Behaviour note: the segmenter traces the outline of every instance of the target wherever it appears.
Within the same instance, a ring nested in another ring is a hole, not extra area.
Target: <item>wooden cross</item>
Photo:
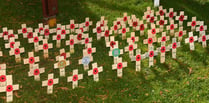
[[[12,102],[13,100],[13,91],[19,90],[19,84],[13,85],[12,75],[9,75],[8,77],[7,75],[6,86],[2,87],[0,87],[0,92],[6,92],[6,102]]]
[[[93,75],[94,81],[98,82],[99,80],[99,73],[103,71],[103,67],[102,66],[100,67],[97,66],[97,63],[92,63],[92,70],[89,70],[88,72],[88,76],[89,76]]]
[[[20,42],[18,41],[19,42],[15,42],[15,38],[13,37],[12,36],[9,40],[9,43],[5,43],[5,48],[9,48],[11,49],[9,50],[14,49],[14,44],[19,47],[20,46]]]
[[[148,30],[148,36],[152,36],[150,37],[155,38],[157,33],[159,33],[160,32],[158,27],[157,29],[155,24],[151,24],[151,28],[152,29]]]
[[[92,42],[92,36],[90,39],[89,34],[85,34],[84,36],[85,40],[84,38],[81,42],[81,44],[85,44],[85,48],[87,48],[87,45]]]
[[[102,32],[102,38],[104,36],[105,37],[105,41],[108,42],[109,42],[109,37],[112,33],[112,32],[111,28],[109,31],[108,26],[105,26],[104,28],[104,32]]]
[[[62,26],[61,27],[61,35],[65,35],[70,33],[70,31],[68,30],[66,30],[66,26],[64,25]]]
[[[83,64],[84,68],[84,70],[88,70],[89,68],[89,63],[93,61],[93,57],[90,55],[89,55],[85,52],[83,52],[83,58],[79,60],[79,64]]]
[[[149,15],[154,15],[154,10],[151,10],[151,7],[147,7],[147,11],[144,12],[143,20],[147,20],[148,23],[148,19],[152,16]]]
[[[183,30],[183,27],[179,27],[179,31],[175,33],[175,37],[178,37],[178,41],[181,41],[184,34],[185,36],[186,34],[186,30]]]
[[[21,62],[21,58],[20,54],[25,52],[25,51],[24,47],[20,48],[18,47],[20,46],[15,43],[14,45],[14,49],[11,49],[9,52],[10,57],[11,55],[15,55],[15,60],[18,64],[19,63]]]
[[[159,6],[159,11],[156,12],[156,16],[160,15],[158,16],[164,16],[166,13],[166,9],[163,9],[163,6]]]
[[[179,47],[180,47],[180,42],[177,42],[176,38],[172,38],[172,44],[169,45],[169,49],[172,49],[172,58],[176,59],[176,50],[177,52],[176,48]]]
[[[3,52],[1,50],[0,52],[0,57],[4,56],[3,55]]]
[[[21,26],[22,28],[18,30],[18,34],[23,34],[23,38],[25,34],[26,36],[28,32],[28,29],[26,25],[27,24],[22,24]]]
[[[96,52],[96,48],[92,48],[92,44],[90,42],[88,45],[87,43],[87,48],[83,50],[83,53],[86,54],[87,52],[87,55],[92,56],[92,54]]]
[[[6,75],[6,64],[0,64],[0,87],[5,87],[6,85],[7,76]]]
[[[103,27],[103,26],[107,26],[108,22],[107,19],[106,21],[104,16],[102,16],[101,15],[100,19],[99,23],[100,21],[100,26]]]
[[[65,56],[59,56],[59,58],[58,62],[54,64],[54,68],[57,69],[55,68],[59,68],[60,76],[63,77],[65,76],[65,67],[69,65],[70,65],[70,64],[69,60],[67,60],[63,57]]]
[[[154,56],[157,56],[158,52],[156,51],[158,50],[154,51],[154,47],[152,45],[151,47],[150,45],[149,50],[147,54],[148,57],[149,55],[149,67],[153,66],[154,64]]]
[[[156,42],[157,42],[157,38],[156,37],[152,38],[151,34],[149,35],[148,33],[148,39],[144,39],[143,42],[144,44],[148,44],[148,49],[151,45],[152,46],[153,43]]]
[[[78,24],[76,24],[75,25],[74,20],[70,20],[70,24],[65,26],[67,27],[65,28],[70,29],[70,31],[72,34],[75,30],[75,28],[78,28]]]
[[[192,17],[192,21],[187,23],[187,26],[191,26],[191,30],[194,31],[195,31],[196,25],[199,25],[199,20],[198,22],[196,17]]]
[[[142,50],[138,49],[136,51],[136,56],[133,56],[131,59],[131,61],[135,61],[136,63],[136,71],[141,71],[141,60],[146,58],[147,57],[143,54],[144,55],[141,55],[141,51]]]
[[[164,28],[164,25],[167,24],[167,20],[164,20],[164,16],[160,16],[160,19],[157,23],[158,26],[159,24],[160,28],[160,32],[163,32]]]
[[[8,31],[7,27],[3,27],[2,29],[2,33],[0,33],[0,38],[4,38],[5,35],[8,35]]]
[[[70,53],[69,52],[65,52],[65,49],[64,48],[59,50],[60,53],[59,54],[61,55],[57,56],[56,57],[56,61],[59,61],[59,57],[61,56],[65,57],[63,58],[65,59],[70,57]]]
[[[25,33],[23,34],[23,38],[29,38],[27,39],[33,38],[33,28],[27,28],[27,33]]]
[[[112,25],[111,30],[115,31],[114,32],[114,34],[117,34],[118,32],[119,27],[120,29],[120,24],[119,26],[115,20],[113,23],[113,27]]]
[[[44,34],[41,34],[42,33],[44,32],[42,32],[44,29],[43,23],[39,23],[38,26],[37,30],[36,28],[35,31],[37,33],[39,33],[42,35]]]
[[[97,27],[93,29],[93,33],[97,33],[97,40],[100,40],[102,35],[102,31],[104,31],[104,27],[102,27],[100,26],[100,22],[97,22],[96,26]]]
[[[179,16],[176,16],[176,20],[179,20],[179,26],[182,26],[183,25],[183,21],[186,20],[187,20],[188,17],[184,15],[184,11],[181,11]]]
[[[135,43],[139,41],[139,37],[137,37],[135,36],[135,32],[131,32],[131,37],[129,38],[127,38],[127,42],[129,42],[129,41],[133,43]]]
[[[78,26],[82,33],[87,31],[87,28],[85,28],[85,23],[82,23],[78,25]]]
[[[28,52],[28,58],[26,59],[24,59],[24,64],[29,64],[29,68],[32,69],[33,69],[33,65],[41,60],[40,59],[37,55],[37,57],[34,57],[34,52]]]
[[[70,47],[70,53],[74,53],[74,45],[77,44],[77,38],[76,37],[78,36],[71,34],[69,38],[70,39],[66,41],[66,45],[69,45]]]
[[[167,14],[166,12],[166,17],[169,17],[169,21],[173,20],[173,19],[177,14],[178,13],[174,12],[173,8],[169,8],[169,12]]]
[[[167,26],[167,30],[171,31],[170,32],[170,35],[173,36],[174,34],[175,29],[179,27],[178,26],[177,24],[174,24],[174,20],[170,20],[170,25]]]
[[[161,43],[161,47],[157,48],[157,51],[161,53],[160,60],[161,63],[165,63],[165,55],[166,51],[167,51],[171,50],[169,48],[165,46],[165,43]]]
[[[78,69],[74,70],[73,71],[73,75],[68,77],[67,80],[67,82],[72,82],[72,87],[73,89],[78,86],[78,80],[84,79],[83,78],[83,74],[78,74]]]
[[[86,17],[85,20],[85,27],[87,31],[89,31],[89,27],[94,23],[88,19],[90,18],[88,17]]]
[[[13,38],[18,39],[18,35],[14,34],[13,31],[14,30],[8,30],[8,35],[4,35],[4,40],[8,40],[13,37]]]
[[[39,64],[34,64],[32,69],[30,69],[30,72],[29,70],[28,75],[29,77],[34,76],[35,81],[40,81],[40,74],[45,72],[45,68],[39,68]]]
[[[205,31],[203,31],[202,35],[199,37],[198,42],[202,42],[203,49],[204,48],[208,47],[207,46],[207,40],[209,40],[209,35],[205,35]]]
[[[117,61],[117,63],[114,63],[112,66],[112,67],[113,70],[117,69],[117,77],[122,77],[123,73],[121,72],[123,72],[123,68],[126,67],[127,67],[127,62],[122,62],[122,58],[118,58]]]
[[[34,43],[34,47],[36,53],[37,52],[39,51],[39,41],[42,41],[43,37],[42,36],[38,36],[37,31],[36,33],[35,31],[33,36],[35,37],[28,39],[29,44],[30,43]]]
[[[44,27],[40,34],[44,35],[45,40],[46,39],[49,39],[49,36],[52,31],[52,30],[49,29],[49,25],[44,25]]]
[[[43,50],[44,54],[44,58],[48,58],[48,49],[53,48],[53,47],[52,43],[48,44],[48,40],[47,39],[43,39],[43,45],[39,45],[39,50]]]
[[[129,56],[131,59],[134,55],[134,49],[137,49],[137,44],[135,44],[135,39],[136,41],[135,37],[135,33],[134,32],[130,33],[132,34],[132,37],[127,39],[127,44],[128,42],[129,46],[125,47],[125,52],[128,52],[129,50]]]
[[[123,14],[123,20],[124,22],[128,22],[130,20],[130,16],[128,16],[126,12],[124,13]]]
[[[126,24],[122,24],[122,29],[119,30],[119,34],[122,34],[122,40],[126,39],[126,33],[129,32],[129,28],[127,27],[126,29]]]
[[[114,64],[117,64],[118,62],[119,55],[123,54],[123,49],[119,49],[118,46],[118,42],[116,45],[115,44],[113,49],[109,51],[109,56],[113,56],[114,60]]]
[[[76,29],[77,37],[76,36],[77,41],[76,39],[78,45],[79,44],[80,44],[84,36],[82,31],[80,29]]]
[[[122,26],[120,25],[125,24],[126,24],[123,20],[123,18],[117,18],[117,21],[116,21],[118,25]],[[118,29],[120,29],[119,27]]]
[[[170,36],[166,36],[166,32],[162,32],[162,37],[160,38],[158,38],[158,42],[162,43],[161,44],[161,45],[165,45],[167,40],[168,42],[170,40]]]
[[[190,50],[194,50],[195,48],[194,42],[198,40],[198,37],[197,36],[193,36],[193,32],[189,32],[189,38],[187,38],[185,39],[185,43],[190,43]]]
[[[65,35],[63,35],[61,34],[61,30],[58,30],[57,33],[58,34],[53,36],[53,40],[56,40],[56,47],[59,48],[60,48],[61,44],[61,40],[64,39],[65,39]]]
[[[144,35],[144,30],[147,28],[147,24],[144,24],[144,21],[143,20],[139,21],[139,27],[138,25],[136,29],[137,31],[140,30],[140,36]]]
[[[52,94],[53,92],[53,86],[54,84],[58,84],[59,83],[59,79],[57,78],[54,79],[54,74],[52,73],[50,74],[48,74],[48,80],[42,81],[42,87],[45,86],[47,86],[47,94]]]
[[[138,28],[139,28],[139,19],[135,17],[137,16],[133,15],[132,15],[130,20],[128,22],[130,27],[132,27],[134,31]]]
[[[110,36],[110,41],[108,42],[106,42],[106,47],[110,47],[110,50],[114,49],[114,46],[117,45],[118,45],[118,41],[115,41],[114,37],[115,38],[114,36]]]
[[[201,35],[205,32],[202,32],[207,30],[207,25],[204,25],[204,21],[200,21],[199,24],[200,26],[196,28],[196,32],[197,30],[199,32],[199,36],[203,36]]]
[[[151,14],[149,19],[147,19],[147,22],[153,24],[154,24],[154,23],[157,19],[157,17]]]

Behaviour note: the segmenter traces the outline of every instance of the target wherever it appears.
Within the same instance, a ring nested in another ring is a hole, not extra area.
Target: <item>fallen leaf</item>
[[[69,90],[69,88],[65,87],[58,87],[57,89],[65,90]]]
[[[20,98],[21,96],[20,97],[16,91],[14,93],[17,98]]]
[[[192,68],[188,68],[189,70],[189,76],[192,72]]]

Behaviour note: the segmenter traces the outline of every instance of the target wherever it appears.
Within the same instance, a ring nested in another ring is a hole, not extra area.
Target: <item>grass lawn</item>
[[[128,61],[128,67],[123,69],[123,78],[118,78],[115,70],[112,70],[113,58],[108,56],[109,48],[106,48],[104,38],[98,41],[97,42],[95,34],[92,33],[92,29],[95,27],[95,23],[99,20],[101,16],[105,16],[108,21],[108,25],[111,26],[113,21],[118,17],[122,17],[124,12],[128,12],[128,15],[135,14],[137,18],[141,19],[147,6],[153,6],[152,0],[58,0],[59,12],[57,16],[57,22],[61,24],[69,24],[69,19],[74,19],[76,23],[81,23],[85,21],[85,17],[89,17],[93,21],[93,25],[90,30],[89,34],[93,37],[93,47],[96,47],[97,51],[93,56],[94,58],[94,62],[97,62],[99,66],[103,66],[104,71],[99,74],[100,78],[100,82],[94,82],[92,77],[87,76],[87,71],[83,71],[83,65],[78,65],[78,60],[82,58],[82,51],[84,45],[75,46],[76,51],[69,59],[71,63],[66,69],[66,77],[59,77],[59,70],[53,68],[53,64],[56,63],[55,58],[59,53],[59,49],[55,47],[56,45],[54,41],[50,38],[50,43],[53,43],[54,49],[49,50],[49,59],[43,59],[43,51],[34,54],[40,57],[39,67],[45,67],[45,73],[41,75],[41,81],[35,81],[33,77],[28,77],[29,66],[22,63],[15,63],[14,56],[9,56],[9,49],[4,48],[4,42],[2,38],[0,38],[0,47],[4,54],[4,58],[0,57],[0,63],[7,63],[7,75],[13,75],[13,84],[20,84],[20,90],[14,92],[14,103],[51,103],[56,101],[56,103],[79,102],[106,102],[110,103],[114,102],[118,103],[122,102],[127,103],[134,102],[139,103],[143,102],[148,103],[152,102],[173,103],[184,103],[186,102],[205,103],[209,102],[209,51],[209,46],[202,48],[202,44],[196,42],[194,51],[189,51],[189,44],[181,43],[181,47],[177,49],[177,60],[171,58],[171,51],[166,54],[166,62],[163,64],[160,63],[160,56],[155,57],[156,62],[154,67],[148,68],[148,59],[142,60],[142,70],[139,72],[135,72],[135,62],[131,62],[128,56],[128,52],[122,55],[124,61]],[[16,31],[21,28],[21,24],[26,23],[27,26],[37,28],[38,23],[42,22],[42,7],[41,0],[0,0],[0,27],[7,27]],[[198,20],[203,20],[209,28],[209,2],[200,3],[198,0],[161,0],[161,4],[167,9],[172,8],[179,13],[179,11],[184,10],[186,15],[188,15],[188,20],[191,21],[191,17],[196,16]],[[53,94],[47,95],[47,87],[41,87],[42,80],[46,80],[49,73],[54,73],[55,78],[59,78],[59,84],[54,85],[54,89]],[[84,79],[79,81],[79,87],[75,89],[72,89],[72,83],[67,83],[67,77],[72,75],[73,69],[79,69],[79,74],[83,72]],[[20,38],[21,46],[26,48],[26,53],[20,56],[24,58],[28,58],[27,52],[33,51],[33,44],[29,44],[26,39]],[[144,45],[142,41],[148,37],[146,36],[140,36],[139,39],[138,46],[144,54],[147,49],[147,45]],[[119,48],[123,49],[127,44],[125,40],[121,40],[121,37],[117,36],[116,38],[120,43]],[[0,103],[4,102],[6,94],[4,93],[0,93]],[[65,45],[65,41],[63,41],[61,48],[65,48],[66,51],[69,51],[69,47]],[[184,28],[188,31],[190,28],[185,25]],[[158,48],[161,44],[155,44]],[[208,29],[205,34],[209,34]],[[130,32],[126,35],[129,36]]]

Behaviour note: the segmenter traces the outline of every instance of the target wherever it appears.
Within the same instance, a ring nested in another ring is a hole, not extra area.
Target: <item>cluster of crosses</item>
[[[98,22],[97,20],[96,27],[92,30],[96,35],[96,39],[99,40],[104,37],[106,47],[110,49],[108,55],[113,57],[113,61],[112,70],[117,70],[117,76],[122,78],[123,72],[123,68],[127,67],[127,62],[124,62],[120,56],[125,53],[128,52],[130,60],[135,62],[135,68],[137,72],[141,71],[141,60],[148,58],[149,60],[149,67],[154,66],[154,56],[160,55],[160,63],[164,63],[166,51],[172,51],[172,58],[176,59],[177,48],[180,47],[180,44],[183,40],[184,35],[188,37],[184,42],[189,44],[191,50],[195,50],[194,41],[202,42],[203,47],[207,46],[206,41],[209,40],[209,35],[206,35],[207,26],[204,25],[204,21],[197,21],[196,17],[192,17],[192,22],[187,22],[187,26],[191,26],[191,31],[187,32],[187,31],[183,29],[183,25],[188,18],[182,10],[178,15],[171,7],[168,11],[161,6],[160,5],[158,11],[151,10],[151,8],[147,6],[147,10],[144,12],[144,16],[140,19],[133,15],[129,16],[125,12],[123,16],[114,21],[112,26],[108,28],[108,19],[107,21],[103,15]],[[41,81],[41,76],[45,71],[45,67],[39,68],[40,57],[35,55],[43,50],[43,56],[45,59],[49,58],[49,50],[53,48],[53,43],[49,43],[50,38],[52,37],[52,40],[56,42],[56,48],[60,48],[59,54],[55,58],[56,62],[54,65],[54,69],[59,69],[59,74],[61,78],[66,76],[65,70],[70,64],[70,59],[71,54],[75,53],[74,45],[85,45],[82,57],[78,61],[79,64],[83,65],[84,70],[88,72],[88,76],[93,76],[94,81],[99,81],[99,73],[103,71],[103,66],[98,66],[97,62],[93,62],[94,60],[93,53],[96,53],[96,47],[92,46],[93,38],[88,34],[89,28],[93,24],[87,16],[84,23],[76,24],[74,20],[70,20],[70,24],[65,25],[57,24],[57,28],[51,28],[47,25],[40,23],[36,29],[31,28],[26,26],[26,24],[22,24],[20,29],[18,30],[18,34],[14,34],[12,30],[8,30],[5,26],[2,30],[2,33],[0,33],[0,38],[4,39],[5,43],[5,48],[9,50],[9,55],[14,55],[16,63],[21,63],[23,59],[24,65],[29,64],[28,76],[33,76],[36,81]],[[19,89],[19,85],[13,85],[12,79],[12,75],[6,75],[6,64],[0,64],[0,92],[7,92],[7,102],[13,101],[12,91]],[[42,86],[47,86],[47,93],[49,94],[53,93],[53,85],[59,83],[59,78],[54,78],[54,74],[50,73],[47,80],[42,81]],[[27,42],[33,44],[34,50],[27,53],[29,58],[21,59],[21,54],[25,53],[25,49],[17,39],[21,36],[29,41]],[[83,79],[83,74],[78,74],[78,69],[74,69],[72,75],[67,77],[67,82],[72,82],[72,89],[76,88],[78,85],[78,80]],[[123,48],[119,48],[120,43],[114,38],[121,35],[121,40],[126,40],[128,45]],[[143,44],[147,44],[148,48],[146,52],[142,53],[141,49],[139,49],[138,42],[143,42]],[[65,48],[61,48],[62,41],[65,41],[65,45],[70,48],[68,52],[65,51]],[[139,36],[145,36],[147,39],[140,40]],[[161,47],[155,47],[156,42],[161,44]],[[2,57],[3,53],[0,48],[0,57]],[[199,36],[194,34],[194,32],[199,33]],[[167,44],[170,40],[172,44]],[[92,64],[91,69],[89,64]],[[52,36],[51,34],[57,34]]]

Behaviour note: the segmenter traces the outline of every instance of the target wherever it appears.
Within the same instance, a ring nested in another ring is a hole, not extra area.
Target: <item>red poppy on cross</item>
[[[140,22],[139,20],[139,25],[136,29],[137,31],[140,30],[140,36],[144,35],[144,32],[147,28],[147,24],[145,22],[145,25],[143,20],[141,20]]]
[[[4,35],[4,40],[10,40],[8,39],[13,38],[18,39],[18,35],[13,33],[13,30],[8,30],[8,35]]]
[[[154,51],[154,47],[152,46],[150,46],[148,52],[147,51],[147,55],[149,58],[149,67],[153,66],[154,64],[154,56],[158,56],[157,55],[158,52],[156,51],[158,50]]]
[[[199,32],[199,36],[202,36],[203,33],[205,33],[203,32],[207,30],[207,25],[204,25],[204,21],[200,21],[199,23],[199,27],[195,28],[197,29],[195,30]]]
[[[19,42],[15,42],[15,38],[13,37],[12,36],[9,40],[9,43],[5,43],[5,48],[9,48],[11,49],[9,50],[14,49],[14,44],[19,47],[20,46],[20,42],[18,41]]]
[[[170,25],[167,26],[167,30],[169,30],[170,31],[170,35],[173,36],[174,34],[175,29],[179,26],[176,24],[174,24],[174,20],[170,20]]]
[[[72,34],[71,34],[68,41],[67,39],[66,41],[66,45],[69,45],[70,47],[70,53],[74,53],[74,45],[77,44],[77,36]]]
[[[6,64],[0,64],[0,87],[5,87],[6,85],[7,76],[6,75]]]
[[[33,34],[34,37],[29,39],[28,40],[29,43],[34,43],[34,47],[36,53],[37,52],[39,51],[39,42],[42,41],[43,37],[42,36],[38,36],[38,35],[35,31]]]
[[[159,6],[158,10],[159,9],[160,10],[156,12],[156,16],[159,16],[157,15],[161,16],[165,16],[166,12],[166,9],[163,9],[163,6]]]
[[[47,86],[47,94],[52,94],[53,92],[53,86],[54,84],[58,84],[59,83],[59,79],[57,78],[54,79],[54,74],[52,73],[50,74],[48,74],[48,80],[42,81],[42,87],[45,86]]]
[[[73,70],[73,75],[68,77],[67,78],[67,82],[72,82],[72,87],[73,89],[77,87],[78,85],[78,80],[84,79],[83,78],[83,74],[78,74],[78,69],[74,69],[76,70]]]
[[[11,55],[15,55],[15,60],[18,64],[19,63],[21,62],[21,58],[20,54],[25,52],[25,51],[24,47],[20,48],[19,45],[18,46],[16,42],[14,45],[14,49],[11,49],[9,52],[10,57]]]
[[[40,34],[44,35],[44,39],[49,39],[49,37],[50,33],[51,33],[55,30],[51,29],[49,29],[49,25],[44,25],[44,27]]]
[[[117,75],[118,77],[122,77],[123,73],[122,72],[124,67],[127,67],[127,62],[122,62],[122,58],[118,58],[117,61],[117,63],[112,65],[112,70],[118,69],[117,70]]]
[[[119,34],[122,34],[122,40],[126,39],[126,33],[129,32],[129,28],[127,27],[126,29],[126,24],[122,24],[122,29],[119,30]]]
[[[199,37],[198,42],[202,42],[203,49],[204,48],[208,47],[207,46],[207,40],[209,40],[209,35],[205,35],[205,31],[203,31],[202,35]]]
[[[112,32],[113,30],[115,35],[116,33],[117,35],[118,31],[119,27],[120,29],[120,24],[119,26],[115,20],[113,23],[113,26],[111,28]]]
[[[102,66],[100,67],[97,66],[97,63],[92,63],[92,69],[88,71],[88,76],[89,76],[93,75],[94,81],[97,81],[95,82],[99,81],[99,73],[103,71],[103,67]]]
[[[60,48],[61,44],[61,40],[64,39],[65,39],[65,35],[62,35],[61,30],[58,30],[56,35],[53,35],[53,40],[57,41],[56,42],[56,47],[59,48]]]
[[[26,36],[28,32],[28,29],[26,25],[27,24],[22,24],[21,26],[22,28],[18,30],[18,34],[23,34],[23,38],[25,34]]]
[[[189,43],[190,45],[190,50],[194,50],[195,48],[194,42],[198,40],[198,37],[197,36],[193,36],[193,32],[189,32],[189,38],[187,38],[185,39],[185,43]]]
[[[89,27],[94,23],[88,19],[90,18],[88,17],[86,17],[85,20],[85,27],[87,31],[89,31]]]
[[[179,31],[175,33],[175,37],[178,37],[178,41],[181,41],[184,34],[185,36],[186,34],[186,30],[183,30],[183,27],[179,27]]]
[[[152,29],[148,30],[148,35],[151,37],[155,38],[157,33],[159,33],[160,32],[158,27],[157,29],[155,24],[151,24],[151,28]]]
[[[70,24],[68,25],[66,25],[66,29],[70,29],[70,32],[73,33],[74,32],[77,27],[78,29],[78,24],[75,24],[74,20],[70,20]]]
[[[105,37],[105,42],[109,42],[110,35],[112,34],[112,30],[111,29],[109,30],[108,26],[104,26],[104,32],[102,32],[102,37]]]
[[[147,57],[143,54],[141,54],[141,50],[139,49],[136,50],[136,55],[131,58],[131,61],[135,61],[136,63],[135,67],[136,65],[136,71],[139,71],[137,72],[141,71],[141,60],[146,58]]]
[[[42,33],[44,33],[42,31],[44,30],[43,23],[39,23],[38,26],[39,27],[35,29],[36,34],[37,32],[38,34],[39,32],[42,36],[44,34],[41,34]]]
[[[44,54],[44,58],[48,58],[48,50],[52,48],[53,48],[53,47],[52,43],[48,44],[48,40],[47,39],[43,39],[43,44],[41,45],[39,45],[39,50],[43,50]]]
[[[0,33],[0,38],[4,38],[4,36],[8,36],[8,31],[7,27],[3,27],[2,29],[2,33]]]
[[[34,52],[28,52],[28,58],[24,59],[24,64],[29,64],[29,69],[33,69],[33,65],[38,62],[40,61],[40,60],[39,56],[34,57],[36,56],[34,56]]]
[[[187,26],[191,26],[191,30],[194,31],[195,31],[196,26],[199,25],[199,21],[197,21],[196,17],[192,17],[192,21],[191,22],[187,22]]]
[[[169,12],[167,14],[166,12],[166,17],[169,17],[169,21],[173,20],[173,19],[177,14],[178,13],[174,12],[173,8],[169,8]]]
[[[163,32],[164,28],[164,24],[165,26],[167,24],[167,20],[164,20],[164,16],[160,16],[160,20],[159,21],[158,20],[156,24],[160,26],[160,32]]]
[[[28,76],[34,76],[34,78],[36,81],[40,81],[40,74],[45,72],[45,68],[39,68],[39,64],[34,64],[32,68],[33,69],[30,69],[29,73],[28,71]]]
[[[170,40],[170,36],[166,36],[166,32],[162,32],[162,37],[158,38],[158,42],[162,44],[160,45],[165,45],[167,40],[168,42]]]
[[[179,26],[182,26],[183,25],[183,21],[186,20],[187,20],[188,17],[184,15],[184,11],[181,11],[179,16],[176,16],[176,20],[180,21],[179,22]]]

